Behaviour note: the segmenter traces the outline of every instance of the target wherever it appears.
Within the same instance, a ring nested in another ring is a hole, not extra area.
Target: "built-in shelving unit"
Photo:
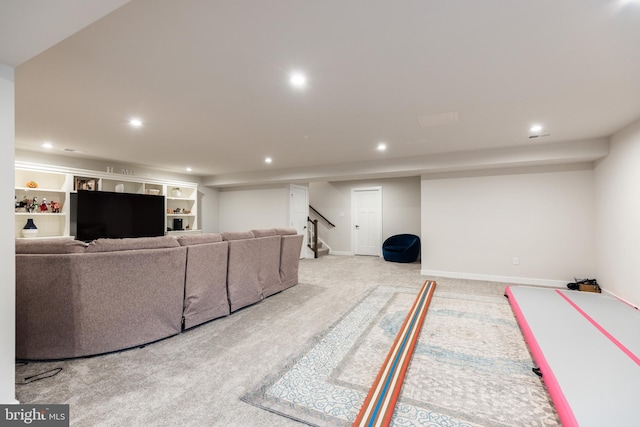
[[[167,211],[167,229],[170,228],[175,231],[185,231],[197,229],[197,217],[196,213],[197,192],[197,188],[193,188],[177,186],[167,186],[167,193],[166,201]],[[182,226],[177,228],[174,220],[181,220]]]
[[[15,207],[15,227],[16,237],[22,237],[22,230],[30,217],[38,228],[38,237],[69,236],[69,189],[70,183],[68,174],[21,169],[15,168],[15,197],[16,202],[37,200],[37,206],[32,212],[28,212],[26,208]],[[60,213],[53,213],[51,206],[54,202],[60,205]],[[45,201],[49,204],[46,211],[41,211],[40,205]],[[32,187],[28,185],[34,183]]]
[[[88,190],[109,191],[143,194],[152,194],[165,197],[165,220],[168,234],[199,233],[197,219],[198,183],[180,182],[150,178],[145,178],[128,175],[58,167],[54,166],[16,162],[15,171],[15,188],[16,202],[30,201],[36,198],[39,205],[45,199],[49,203],[48,210],[42,212],[39,207],[32,212],[16,206],[15,219],[15,236],[21,239],[23,227],[31,217],[38,229],[37,238],[70,237],[70,195],[79,188]],[[182,230],[174,231],[174,218],[182,219]],[[50,207],[52,202],[57,202],[60,207],[59,213],[53,213]]]

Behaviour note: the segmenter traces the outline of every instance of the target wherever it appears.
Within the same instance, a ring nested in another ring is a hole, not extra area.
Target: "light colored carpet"
[[[427,314],[424,327],[407,373],[396,410],[391,421],[391,426],[434,426],[461,427],[484,426],[557,426],[558,420],[539,378],[531,371],[532,361],[505,297],[439,291],[437,287]],[[338,322],[277,374],[267,378],[258,389],[244,396],[242,400],[316,426],[350,426],[355,419],[362,403],[418,292],[414,288],[380,286],[369,294]]]
[[[413,288],[417,291],[426,278],[420,275],[420,265],[387,263],[380,258],[329,256],[313,260],[301,260],[300,284],[257,304],[179,335],[144,347],[106,355],[61,362],[30,363],[16,368],[16,382],[23,382],[26,377],[58,367],[64,368],[57,376],[28,384],[16,386],[17,399],[24,403],[70,403],[71,425],[79,426],[300,426],[298,422],[247,404],[239,398],[257,386],[264,377],[281,369],[316,337],[333,325],[375,288],[382,286]],[[435,278],[441,291],[496,297],[503,294],[504,284]]]

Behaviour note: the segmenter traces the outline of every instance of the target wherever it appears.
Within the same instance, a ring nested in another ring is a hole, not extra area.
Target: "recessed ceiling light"
[[[49,149],[53,148],[53,144],[52,143],[47,141],[42,144],[42,147]]]
[[[380,143],[379,143],[376,149],[379,151],[384,151],[388,148],[387,147],[386,143],[382,142]]]
[[[193,171],[192,170],[192,168],[190,167],[186,167],[186,171],[189,172]]]
[[[272,162],[272,158],[270,157],[266,157],[264,161],[266,162],[264,163],[271,164]]]
[[[307,83],[307,79],[306,75],[301,72],[297,71],[295,71],[290,74],[289,83],[295,88],[300,89],[305,88]]]
[[[539,132],[543,129],[542,125],[537,124],[530,126],[530,132]]]
[[[138,128],[142,127],[143,123],[141,119],[137,118],[132,118],[129,120],[129,124],[133,127]]]

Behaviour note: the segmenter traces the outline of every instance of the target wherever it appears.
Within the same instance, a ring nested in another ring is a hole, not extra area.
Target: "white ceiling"
[[[130,0],[58,0],[54,1],[40,0],[0,0],[0,62],[15,67],[104,16]]]
[[[615,0],[493,0],[331,1],[281,0],[260,1],[166,0],[133,0],[24,63],[24,52],[8,52],[16,67],[16,149],[41,151],[42,141],[52,141],[56,154],[66,154],[65,147],[80,151],[74,155],[145,165],[182,173],[187,165],[213,185],[235,185],[276,181],[418,174],[438,169],[438,158],[465,168],[479,158],[504,159],[486,163],[493,166],[588,161],[603,155],[603,149],[594,145],[640,117],[640,4]],[[104,15],[124,1],[99,2],[67,1],[52,10],[50,1],[4,2],[0,4],[29,5],[20,20],[27,19],[34,4],[49,4],[47,15],[53,21],[63,21],[70,11],[90,9]],[[458,112],[459,123],[424,128],[418,120],[426,115]],[[288,73],[295,68],[308,74],[309,86],[300,92],[287,85]],[[529,126],[540,122],[550,137],[530,141]],[[142,129],[131,129],[126,122],[132,116],[139,116],[146,122]],[[28,29],[16,21],[14,30],[19,39],[28,36]],[[384,154],[374,149],[381,140],[389,146]],[[97,3],[111,3],[103,9],[93,9]],[[263,163],[266,156],[274,158],[271,166]],[[5,59],[4,33],[0,58]],[[26,54],[35,55],[40,50],[31,48]]]

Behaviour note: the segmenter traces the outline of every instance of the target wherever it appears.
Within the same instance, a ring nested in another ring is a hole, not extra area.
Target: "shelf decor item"
[[[26,199],[26,195],[25,198],[23,200],[19,201],[17,200],[17,196],[15,196],[15,212],[21,212],[26,209],[27,204],[28,206],[28,200]]]
[[[31,213],[35,211],[39,206],[39,204],[36,196],[31,200],[30,200],[26,207],[27,212]]]
[[[22,230],[22,233],[23,237],[28,238],[36,237],[38,233],[38,230],[32,218],[28,218],[26,223]]]
[[[182,196],[182,192],[180,188],[178,187],[172,189],[172,193],[173,197],[180,197]]]
[[[88,191],[97,191],[97,178],[81,177],[74,177],[74,191],[81,191],[79,190]]]
[[[38,188],[38,186],[37,182],[33,181],[28,181],[26,185],[27,188]]]

